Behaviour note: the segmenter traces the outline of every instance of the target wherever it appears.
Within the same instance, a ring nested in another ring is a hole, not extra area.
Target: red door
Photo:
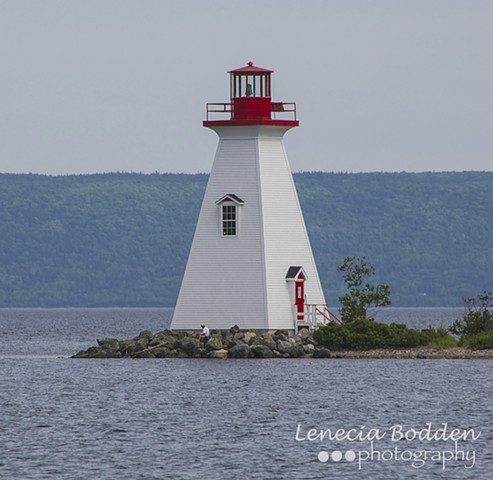
[[[297,319],[300,320],[304,320],[304,281],[296,281],[295,284],[295,303],[298,315],[297,314]]]

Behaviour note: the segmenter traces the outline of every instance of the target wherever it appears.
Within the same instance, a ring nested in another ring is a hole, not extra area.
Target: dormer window
[[[239,208],[237,207],[244,205],[244,202],[237,196],[233,194],[227,194],[215,202],[220,208],[220,226],[221,236],[226,237],[234,237],[238,236],[239,228]]]

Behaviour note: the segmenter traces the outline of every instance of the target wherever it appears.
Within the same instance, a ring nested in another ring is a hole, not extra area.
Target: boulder
[[[120,343],[117,339],[111,338],[105,338],[101,339],[97,339],[97,342],[100,347],[104,350],[110,352],[115,352],[119,351],[120,347]]]
[[[214,350],[209,353],[208,357],[214,359],[227,359],[228,355],[228,351],[225,349],[220,349],[218,350]]]
[[[248,344],[251,344],[251,341],[258,335],[254,332],[249,331],[245,333],[243,337],[243,341]]]
[[[103,358],[105,357],[100,356],[104,354],[103,348],[99,347],[89,347],[88,349],[80,351],[75,355],[71,358]]]
[[[198,353],[199,349],[199,345],[197,340],[191,337],[184,337],[176,341],[176,348],[179,352],[184,354],[188,356],[193,356]]]
[[[155,334],[149,342],[149,346],[151,347],[159,345],[167,346],[165,347],[169,348],[173,348],[174,345],[177,339],[177,336],[168,331],[165,331]]]
[[[298,333],[299,337],[303,339],[306,339],[310,334],[310,330],[307,328],[301,328]]]
[[[135,358],[140,358],[138,359],[147,358],[155,358],[154,352],[149,350],[144,350],[134,355]]]
[[[244,344],[239,344],[241,345],[236,345],[232,347],[229,351],[229,357],[232,358],[248,358],[250,355],[250,348],[248,345]]]
[[[136,340],[132,340],[128,341],[121,345],[121,350],[120,350],[123,355],[131,355],[141,351],[148,347],[148,338],[140,338]]]
[[[304,348],[302,344],[301,343],[297,343],[293,345],[292,345],[288,352],[287,352],[291,358],[296,358],[303,357],[305,352],[304,353]]]
[[[313,352],[313,358],[330,358],[331,356],[330,350],[324,347],[318,347],[320,348],[316,348]]]
[[[283,341],[287,341],[288,337],[288,335],[286,331],[280,330],[276,330],[273,335],[273,339],[276,341],[282,340]]]
[[[263,344],[268,347],[268,348],[272,350],[276,350],[277,348],[277,342],[272,339],[272,336],[270,340],[268,339],[264,340]]]
[[[171,349],[173,349],[175,346],[177,340],[176,336],[168,334],[161,336],[161,342],[160,344],[164,347]]]
[[[121,358],[120,347],[120,342],[115,338],[103,338],[98,340],[99,347],[104,353],[104,358]]]
[[[283,340],[278,340],[276,345],[276,350],[277,350],[282,354],[284,354],[289,353],[290,349],[291,349],[292,345],[290,342]]]
[[[250,347],[251,346],[258,345],[264,345],[266,344],[265,341],[261,335],[256,335],[256,336],[252,338],[249,342]],[[275,342],[274,343],[275,345]]]
[[[149,341],[153,336],[152,332],[148,330],[144,330],[139,333],[139,335],[134,339],[136,340],[144,338],[148,340]]]
[[[234,325],[234,326],[230,328],[229,332],[234,335],[235,334],[239,333],[240,331],[240,329],[238,325]]]
[[[251,347],[251,351],[253,355],[254,358],[273,358],[274,354],[270,348],[265,345],[255,345]]]
[[[221,335],[220,335],[215,334],[210,336],[206,345],[206,350],[209,351],[215,350],[219,350],[223,349],[223,340]]]
[[[153,355],[157,358],[166,358],[168,357],[170,353],[170,349],[165,347],[160,347],[153,350],[152,351]]]
[[[312,355],[315,349],[315,346],[312,344],[305,344],[303,348],[305,353],[310,355],[311,353]]]

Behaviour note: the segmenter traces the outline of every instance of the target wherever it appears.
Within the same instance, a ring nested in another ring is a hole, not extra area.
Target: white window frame
[[[219,204],[220,208],[219,212],[220,230],[221,237],[226,238],[235,238],[239,236],[239,219],[240,211],[238,203],[231,201],[224,201]],[[224,218],[225,214],[225,207],[233,207],[235,214],[233,220]],[[234,234],[226,233],[225,222],[234,222]]]

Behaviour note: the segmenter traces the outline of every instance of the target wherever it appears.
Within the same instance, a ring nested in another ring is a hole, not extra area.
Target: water
[[[168,326],[172,311],[163,309],[69,310],[0,310],[0,479],[145,479],[302,479],[490,479],[493,468],[493,433],[491,428],[493,388],[490,360],[235,360],[221,361],[169,359],[154,360],[74,360],[66,357],[81,349],[94,345],[96,337],[133,337],[142,329],[157,331]],[[395,309],[381,312],[379,320],[403,322],[414,326],[447,325],[461,313],[456,309]],[[454,442],[428,439],[397,440],[400,426],[412,437],[413,430],[423,430],[429,421],[433,432],[448,422],[447,428],[481,435],[458,442],[457,448],[470,456],[446,461],[443,469],[443,457],[455,452]],[[363,460],[372,448],[368,439],[307,440],[308,430],[344,429],[368,433],[371,427],[386,435],[373,443],[373,459]],[[436,456],[420,464],[420,452]],[[336,462],[337,452],[355,459]],[[393,425],[395,440],[391,439]]]

